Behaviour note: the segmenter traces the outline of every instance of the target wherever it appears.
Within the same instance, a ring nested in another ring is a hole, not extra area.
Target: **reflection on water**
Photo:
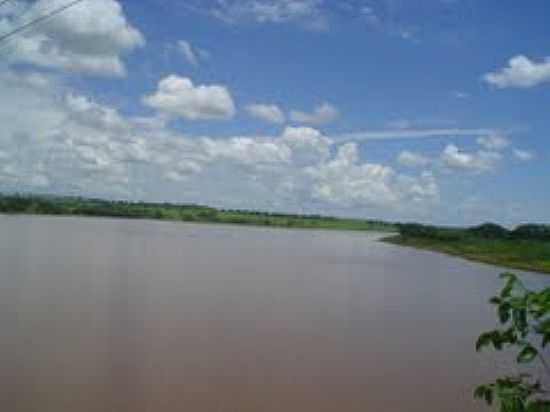
[[[288,230],[99,219],[12,217],[0,216],[0,388],[0,411],[74,412],[139,411],[245,412],[372,411],[482,411],[485,407],[471,400],[471,388],[499,373],[495,358],[476,355],[472,345],[480,331],[493,326],[493,315],[485,301],[498,288],[497,268],[376,242],[376,234]],[[527,276],[532,283],[547,282],[542,276]]]

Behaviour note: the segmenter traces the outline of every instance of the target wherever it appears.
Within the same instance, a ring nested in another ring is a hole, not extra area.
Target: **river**
[[[381,243],[377,233],[293,230],[147,221],[61,217],[0,216],[0,393],[0,411],[51,412],[312,412],[485,411],[485,405],[471,399],[473,387],[510,368],[505,358],[475,353],[474,342],[480,332],[494,326],[495,315],[486,300],[499,288],[499,268],[434,253]],[[549,276],[524,274],[528,285],[548,285]]]

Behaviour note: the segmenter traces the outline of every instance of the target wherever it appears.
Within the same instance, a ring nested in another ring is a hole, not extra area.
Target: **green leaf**
[[[517,362],[520,363],[526,363],[530,362],[537,356],[538,352],[535,348],[530,345],[526,345],[518,355],[517,358]]]
[[[526,412],[550,412],[550,401],[538,400],[537,401],[533,401],[529,403],[526,409]]]
[[[485,386],[479,386],[475,389],[474,393],[474,397],[475,399],[479,399],[483,398],[485,390]]]
[[[493,331],[492,335],[491,336],[491,340],[493,345],[496,350],[501,350],[503,346],[504,341],[503,336],[499,331]]]
[[[510,272],[504,272],[499,275],[500,279],[508,281],[515,281],[517,280],[517,276],[514,274]]]
[[[508,299],[508,303],[515,309],[520,310],[524,310],[526,306],[526,300],[524,296],[515,296]]]
[[[506,283],[500,293],[500,297],[503,298],[509,297],[518,280],[517,276],[511,273],[501,273],[500,278],[506,281]]]
[[[493,391],[491,390],[487,390],[486,392],[485,390],[484,398],[486,402],[488,405],[492,405],[493,401]]]
[[[492,341],[493,332],[491,331],[492,332],[488,332],[481,334],[477,340],[476,345],[476,351],[480,352],[479,351],[490,344]]]
[[[491,386],[492,385],[480,385],[482,386],[478,386],[474,392],[474,398],[476,399],[485,400],[485,402],[489,405],[491,405],[493,401],[493,390]]]
[[[501,324],[505,324],[510,318],[510,310],[511,308],[509,304],[505,303],[504,303],[500,305],[499,304],[498,311],[499,319]]]
[[[524,412],[525,410],[524,406],[523,405],[524,402],[520,399],[516,398],[513,398],[509,399],[503,400],[502,405],[502,411],[505,412]]]
[[[512,310],[512,316],[514,325],[521,333],[524,337],[527,334],[528,330],[527,314],[526,310],[522,309],[514,309],[516,310]]]
[[[509,328],[509,329],[505,331],[502,335],[502,337],[503,341],[512,345],[517,343],[518,341],[517,335],[515,329],[513,328]]]
[[[495,296],[489,299],[489,303],[496,305],[500,305],[502,301],[503,300],[499,297]]]
[[[535,331],[540,334],[543,334],[550,333],[550,319],[546,319],[542,321],[541,321],[534,326]]]

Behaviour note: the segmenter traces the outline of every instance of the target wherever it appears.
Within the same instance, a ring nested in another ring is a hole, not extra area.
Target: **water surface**
[[[0,411],[51,412],[173,412],[310,412],[483,411],[485,406],[471,400],[471,388],[503,371],[506,361],[474,352],[473,344],[480,331],[493,327],[494,314],[485,301],[498,288],[498,268],[433,253],[379,243],[377,234],[273,229],[126,220],[0,216],[0,393]],[[549,284],[546,276],[526,275],[530,284]]]

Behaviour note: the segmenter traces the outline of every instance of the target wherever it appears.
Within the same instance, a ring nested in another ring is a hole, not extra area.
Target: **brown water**
[[[310,412],[482,411],[483,405],[470,399],[472,388],[502,370],[494,357],[476,354],[472,345],[480,331],[493,326],[494,317],[485,300],[498,288],[498,268],[377,242],[378,234],[288,230],[104,219],[0,217],[0,411],[51,412],[173,412]],[[527,275],[532,283],[548,282],[546,277]]]

